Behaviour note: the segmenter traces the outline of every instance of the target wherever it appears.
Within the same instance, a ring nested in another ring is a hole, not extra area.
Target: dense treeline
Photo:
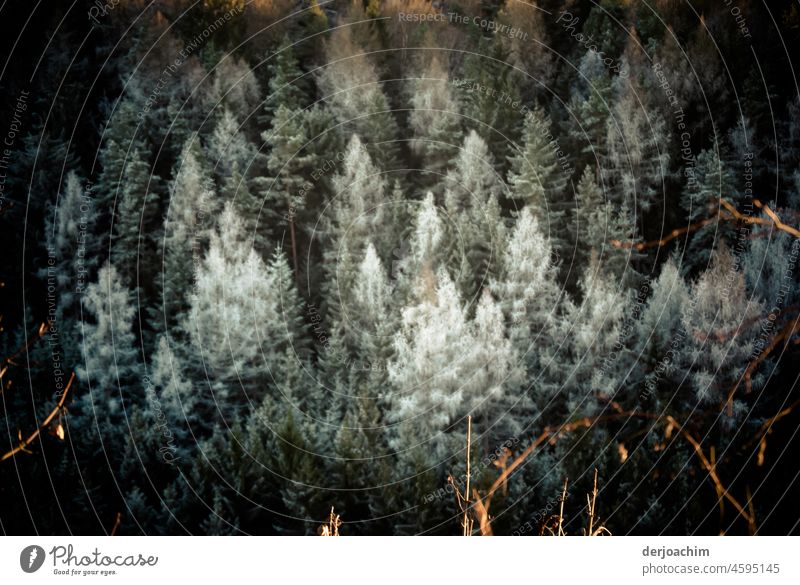
[[[45,322],[42,337],[9,363],[0,388],[5,426],[0,452],[11,450],[55,409],[57,415],[35,442],[1,464],[0,525],[5,533],[99,533],[137,534],[312,534],[334,505],[348,534],[460,533],[457,500],[444,486],[465,474],[466,416],[473,417],[471,482],[480,495],[543,430],[586,418],[587,426],[558,435],[533,453],[492,497],[492,528],[502,535],[542,522],[570,478],[568,533],[583,525],[581,505],[597,468],[601,477],[598,508],[613,533],[796,532],[795,402],[798,238],[795,231],[800,203],[800,99],[788,55],[797,54],[800,18],[796,4],[740,1],[735,11],[719,2],[496,2],[225,0],[154,2],[123,0],[33,14],[40,27],[5,36],[4,120],[18,128],[2,161],[2,356],[11,356]],[[58,407],[71,371],[77,375],[63,409]],[[32,8],[21,5],[12,25],[26,21]]]

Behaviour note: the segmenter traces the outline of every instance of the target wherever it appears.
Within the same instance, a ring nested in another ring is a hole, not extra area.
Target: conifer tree
[[[133,151],[124,171],[124,181],[118,206],[118,219],[115,226],[115,237],[113,245],[116,264],[121,275],[127,282],[136,287],[147,286],[155,281],[155,272],[151,269],[156,260],[155,252],[161,219],[160,199],[158,191],[161,186],[161,179],[152,173],[151,167],[143,157],[143,153],[138,149]]]
[[[520,393],[518,409],[522,412],[531,406],[526,402],[532,396],[552,396],[559,386],[560,379],[559,352],[567,337],[561,312],[562,293],[556,280],[557,268],[553,263],[551,245],[539,226],[536,216],[526,206],[519,214],[508,246],[503,256],[501,277],[492,283],[492,288],[504,313],[504,321],[508,324],[509,338],[527,373],[525,394]]]
[[[608,134],[607,121],[611,113],[611,80],[602,59],[599,54],[593,51],[588,51],[580,61],[578,81],[572,86],[568,111],[570,115],[566,123],[571,152],[575,158],[576,168],[588,166],[595,169],[596,181],[601,182],[600,170],[605,166],[607,153],[606,142]]]
[[[229,109],[225,107],[208,142],[208,160],[211,164],[217,179],[217,184],[221,186],[234,172],[234,168],[245,175],[255,162],[256,151],[245,135],[236,117]]]
[[[522,122],[520,112],[519,77],[508,63],[509,57],[507,49],[496,39],[488,40],[482,36],[478,48],[466,58],[464,66],[464,78],[461,88],[462,110],[465,117],[467,129],[478,133],[487,145],[494,158],[493,162],[498,170],[504,172],[507,168],[508,156],[513,150],[513,145],[517,143]]]
[[[754,340],[758,333],[758,328],[741,325],[755,321],[764,309],[760,300],[751,299],[746,287],[745,276],[737,267],[738,261],[725,244],[714,250],[710,267],[703,272],[691,288],[690,299],[682,316],[682,325],[687,331],[687,342],[681,352],[681,366],[692,371],[687,387],[692,390],[692,394],[684,398],[688,407],[725,403],[728,393],[739,381],[749,362]],[[727,417],[722,421],[730,430],[735,421],[744,414],[745,404],[741,399],[741,393],[731,402],[734,417]],[[757,376],[753,382],[756,388],[763,382]]]
[[[510,160],[509,182],[512,196],[518,206],[528,206],[537,216],[552,240],[552,247],[560,257],[566,257],[570,243],[569,232],[569,221],[570,204],[566,190],[567,177],[562,166],[565,162],[558,159],[560,148],[552,135],[549,117],[540,109],[536,108],[527,116],[523,133],[524,144],[522,149],[514,154]]]
[[[307,104],[310,93],[308,85],[308,79],[304,77],[290,40],[287,35],[283,40],[281,46],[269,59],[267,93],[263,103],[263,113],[259,120],[263,126],[267,126],[281,106],[290,106],[295,109],[303,109]]]
[[[734,182],[732,174],[727,164],[721,160],[717,148],[703,150],[697,157],[696,162],[688,176],[681,201],[688,225],[720,215],[720,199],[733,199],[734,206],[736,202],[731,196],[734,192]],[[685,275],[706,269],[709,265],[713,251],[725,242],[730,244],[735,236],[735,223],[720,221],[704,225],[691,234],[686,256],[681,265]]]
[[[422,77],[413,82],[411,100],[412,110],[409,122],[414,135],[412,147],[417,155],[421,158],[424,168],[433,175],[426,183],[432,185],[441,181],[449,165],[455,157],[462,139],[461,132],[461,119],[459,115],[459,106],[451,91],[447,72],[438,58],[434,55]]]
[[[351,37],[350,27],[337,28],[326,47],[328,62],[319,79],[319,83],[330,108],[340,123],[345,125],[345,134],[354,133],[366,141],[371,155],[377,166],[385,170],[397,167],[398,147],[396,143],[398,136],[397,124],[391,111],[389,102],[382,88],[378,72],[362,49],[358,47]]]
[[[131,300],[130,290],[125,286],[113,265],[106,263],[98,272],[97,281],[88,286],[82,300],[84,320],[78,325],[83,358],[80,366],[76,368],[77,377],[86,385],[86,391],[79,399],[75,415],[75,427],[78,432],[86,436],[87,448],[95,449],[95,455],[102,451],[116,459],[123,451],[127,426],[125,409],[143,402],[144,392],[139,389],[136,373],[139,362],[137,356],[136,339],[131,326],[135,310]]]
[[[288,266],[279,249],[268,267],[248,243],[243,222],[228,203],[221,217],[218,232],[212,235],[208,252],[198,270],[187,323],[183,327],[191,333],[195,349],[199,352],[210,378],[211,388],[223,414],[236,410],[247,404],[260,404],[268,385],[274,380],[281,380],[287,352],[305,357],[305,340],[301,334],[301,307]]]
[[[473,130],[467,137],[454,165],[445,180],[445,209],[452,219],[451,230],[447,237],[454,245],[448,261],[452,272],[458,275],[457,281],[464,297],[472,300],[488,280],[497,274],[497,268],[505,240],[505,226],[502,218],[498,200],[503,184],[493,167],[493,159],[486,144]]]
[[[664,145],[669,142],[668,131],[663,117],[659,112],[645,110],[640,98],[641,88],[636,88],[628,79],[616,78],[613,84],[614,98],[613,115],[607,119],[607,137],[608,161],[604,167],[606,185],[613,201],[618,205],[623,205],[640,217],[653,208],[663,207],[664,193],[664,182],[667,177],[669,161],[669,153]]]
[[[172,327],[179,322],[188,308],[187,296],[194,280],[195,267],[199,265],[207,247],[212,225],[212,219],[219,208],[212,187],[211,179],[207,174],[196,146],[191,139],[184,147],[183,154],[174,171],[169,190],[170,198],[164,225],[164,236],[161,248],[163,261],[158,278],[161,306],[156,308],[154,323],[156,330]]]

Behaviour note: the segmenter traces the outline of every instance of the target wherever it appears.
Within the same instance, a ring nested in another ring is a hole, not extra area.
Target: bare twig
[[[12,457],[20,451],[27,451],[27,448],[51,422],[55,417],[61,413],[68,394],[74,380],[76,374],[72,373],[57,405],[50,413],[44,421],[42,425],[38,428],[26,439],[20,439],[20,443],[15,447],[0,457],[0,461],[4,461]]]
[[[464,493],[465,496],[463,522],[462,520],[463,536],[470,536],[472,531],[472,521],[469,516],[470,502],[470,474],[471,476],[470,463],[471,437],[471,414],[468,418],[467,446],[466,459],[466,485]]]
[[[565,480],[561,498],[560,499],[560,504],[558,520],[557,531],[557,536],[564,536],[563,523],[564,505],[566,498],[568,483],[568,478],[565,478]]]
[[[746,388],[746,393],[752,392],[752,385],[751,378],[753,373],[760,363],[765,359],[777,348],[781,341],[789,339],[800,326],[800,320],[796,319],[789,323],[777,334],[757,357],[750,362],[740,378],[728,393],[725,403],[729,416],[733,415],[733,399],[736,391],[744,380]]]
[[[114,524],[110,533],[110,536],[116,536],[117,531],[121,523],[121,512],[117,512]]]
[[[610,240],[608,244],[621,249],[634,249],[638,251],[656,247],[662,247],[679,236],[696,231],[705,226],[720,221],[739,221],[750,224],[773,226],[777,229],[800,239],[800,230],[782,222],[775,212],[759,200],[753,200],[754,205],[765,212],[769,219],[749,215],[741,213],[731,203],[724,199],[720,199],[719,203],[724,209],[717,207],[715,215],[691,224],[682,228],[675,229],[662,238],[645,242]]]

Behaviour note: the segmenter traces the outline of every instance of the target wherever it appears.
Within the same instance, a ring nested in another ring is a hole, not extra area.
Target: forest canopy
[[[8,534],[316,534],[330,519],[341,534],[579,534],[594,524],[613,534],[796,534],[797,473],[800,211],[800,95],[790,56],[800,54],[800,13],[796,2],[728,2],[327,0],[115,0],[33,8],[20,1],[3,18],[0,227],[0,397],[5,429],[0,440],[0,528]],[[18,30],[29,16],[39,25]]]

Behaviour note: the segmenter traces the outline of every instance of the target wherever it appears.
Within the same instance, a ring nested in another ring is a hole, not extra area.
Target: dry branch
[[[12,457],[20,451],[27,451],[27,447],[40,435],[41,431],[47,427],[57,415],[61,414],[64,408],[64,404],[75,377],[75,373],[72,373],[58,403],[50,413],[39,428],[37,428],[27,439],[21,439],[18,445],[0,457],[0,461],[4,461]]]
[[[754,205],[765,212],[770,219],[740,213],[731,203],[724,199],[720,199],[720,204],[724,209],[717,207],[717,215],[690,224],[682,228],[675,229],[662,238],[645,242],[610,240],[608,244],[621,249],[634,249],[638,251],[656,247],[662,247],[674,239],[682,235],[694,232],[705,226],[722,220],[727,221],[739,221],[750,224],[773,226],[777,229],[800,239],[800,230],[788,225],[781,221],[777,214],[766,205],[757,199],[753,201]]]

